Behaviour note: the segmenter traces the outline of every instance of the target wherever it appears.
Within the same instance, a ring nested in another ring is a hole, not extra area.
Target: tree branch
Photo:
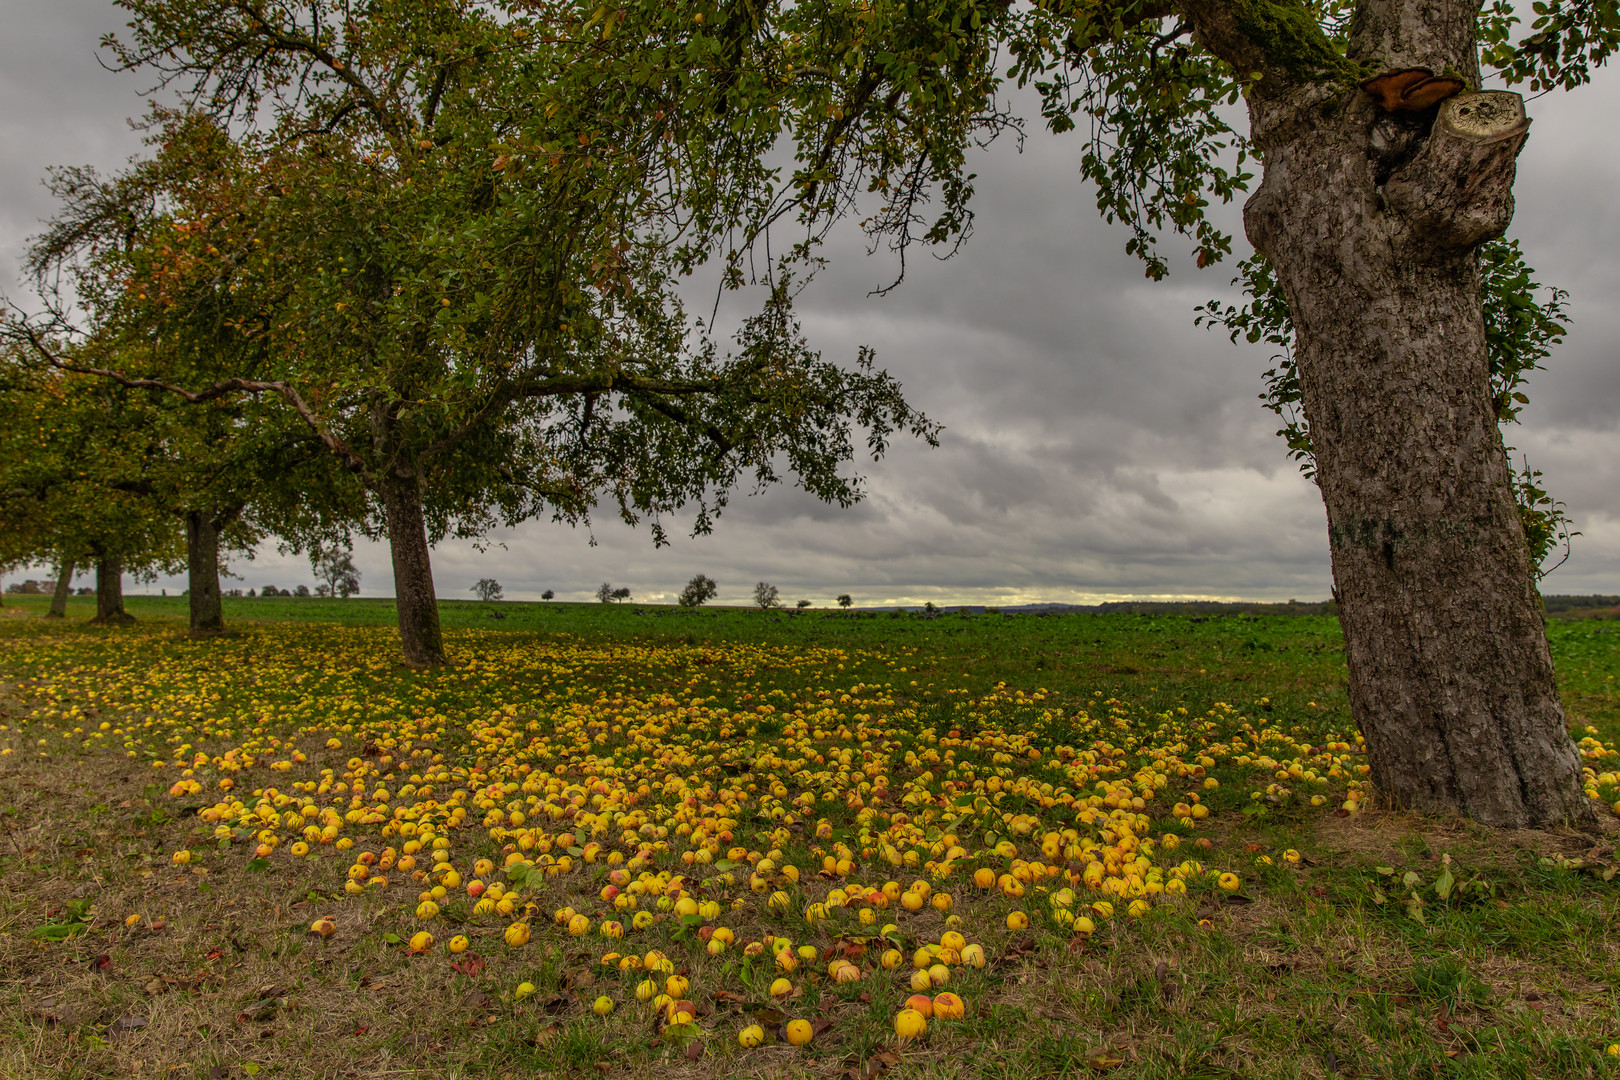
[[[263,40],[286,51],[311,57],[349,86],[384,131],[396,139],[404,139],[406,134],[369,85],[319,42],[301,34],[277,28],[259,8],[245,0],[236,0],[237,9],[256,23],[255,33]]]
[[[1201,46],[1233,68],[1241,80],[1258,73],[1262,93],[1288,85],[1320,81],[1325,75],[1353,73],[1354,64],[1336,52],[1313,12],[1299,0],[1174,0],[1173,12],[1191,25]]]
[[[644,378],[620,370],[607,376],[576,375],[507,383],[494,391],[485,405],[466,423],[426,448],[419,458],[424,460],[450,449],[516,400],[614,392],[632,392],[653,397],[668,395],[685,396],[716,392],[724,385],[719,379],[700,382],[669,382]]]
[[[735,448],[735,444],[721,431],[712,424],[694,422],[690,416],[676,404],[654,397],[644,399],[649,407],[685,427],[694,428],[717,447],[718,452],[717,457],[722,457]]]
[[[128,376],[116,371],[67,361],[47,347],[32,326],[17,324],[27,337],[34,350],[52,367],[58,370],[101,377],[134,389],[154,389],[174,394],[191,404],[202,404],[235,393],[275,393],[282,397],[333,453],[343,459],[349,469],[364,476],[370,474],[363,460],[342,440],[325,429],[296,388],[285,382],[272,380],[226,379],[195,391],[156,379]]]

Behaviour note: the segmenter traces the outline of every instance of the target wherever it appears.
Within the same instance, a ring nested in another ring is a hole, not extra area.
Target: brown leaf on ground
[[[106,1037],[109,1042],[115,1042],[132,1034],[132,1033],[148,1026],[149,1022],[147,1018],[138,1016],[126,1016],[118,1020],[109,1026],[106,1033]]]
[[[537,1048],[545,1046],[555,1039],[560,1033],[560,1028],[555,1024],[551,1024],[537,1031],[534,1036],[524,1041],[529,1045]]]
[[[863,1063],[859,1062],[847,1068],[842,1075],[847,1080],[877,1080],[900,1061],[899,1055],[890,1050],[882,1050],[874,1054]]]
[[[450,964],[451,969],[470,978],[475,978],[482,973],[486,965],[484,960],[475,954],[471,954],[464,960]]]
[[[704,1048],[704,1043],[697,1041],[693,1041],[687,1045],[684,1051],[684,1056],[687,1061],[692,1062],[696,1062],[703,1056]]]
[[[76,1026],[78,1019],[77,1013],[70,1006],[55,999],[44,999],[30,1011],[30,1017],[44,1024],[54,1024],[66,1027]]]
[[[1034,938],[1026,938],[1020,941],[1010,944],[998,959],[998,963],[1006,963],[1026,956],[1035,950],[1036,943]]]

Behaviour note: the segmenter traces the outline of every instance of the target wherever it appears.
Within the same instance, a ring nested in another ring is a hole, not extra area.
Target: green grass
[[[1119,702],[1138,732],[1163,713],[1232,716],[1306,740],[1349,731],[1342,639],[1332,618],[1100,614],[896,616],[559,604],[443,604],[454,668],[414,673],[390,661],[387,600],[226,600],[231,638],[196,642],[184,635],[184,599],[130,597],[134,630],[86,628],[88,601],[76,600],[65,623],[38,619],[47,598],[7,598],[0,648],[0,782],[0,1076],[23,1078],[121,1075],[427,1076],[866,1076],[895,1045],[889,1025],[902,989],[872,980],[845,987],[807,981],[793,1007],[835,1021],[809,1048],[740,1049],[738,1005],[710,997],[698,1061],[655,1037],[620,976],[593,970],[599,945],[539,934],[526,950],[504,950],[500,925],[462,924],[487,966],[461,973],[443,955],[408,958],[384,934],[408,931],[413,889],[341,903],[342,862],[274,858],[258,870],[240,845],[215,845],[194,801],[167,797],[173,769],[151,770],[145,758],[254,741],[267,747],[238,790],[275,784],[268,739],[343,739],[332,767],[400,716],[445,716],[444,758],[479,759],[471,725],[504,702],[591,704],[619,694],[702,696],[738,711],[810,700],[825,687],[887,686],[910,727],[1023,723],[1049,746],[1087,736],[1071,718],[1096,700]],[[1188,834],[1213,842],[1203,861],[1243,872],[1243,904],[1210,889],[1141,921],[1116,920],[1083,941],[1038,920],[1028,954],[997,926],[1015,903],[954,884],[962,913],[996,959],[982,971],[963,969],[953,984],[972,1005],[967,1019],[901,1051],[889,1077],[1588,1077],[1620,1075],[1604,1047],[1620,1040],[1620,887],[1592,871],[1616,863],[1612,842],[1555,833],[1498,835],[1456,820],[1374,812],[1344,817],[1288,799],[1261,815],[1244,814],[1255,778],[1223,763],[1208,825]],[[1620,634],[1601,621],[1552,622],[1548,631],[1572,725],[1620,739]],[[691,959],[694,986],[748,988],[729,954]],[[186,715],[141,728],[141,701],[186,693]],[[303,931],[322,912],[339,920],[339,934],[324,944]],[[1003,682],[1006,694],[1046,692],[1052,715],[992,693]],[[620,1003],[607,1022],[588,1014],[589,1001],[606,991]],[[775,738],[782,717],[760,713],[748,737]],[[197,851],[196,873],[168,864],[178,846]],[[1459,889],[1437,896],[1445,856]],[[101,716],[119,720],[118,739],[94,734]],[[480,851],[476,818],[455,848]],[[86,928],[54,941],[36,932],[51,925]],[[511,993],[522,978],[539,988],[526,1002]],[[601,884],[578,881],[576,906]],[[799,838],[787,855],[810,866]],[[741,922],[738,941],[767,924]]]
[[[813,608],[800,613],[733,608],[685,610],[665,605],[440,601],[444,628],[548,635],[564,634],[584,640],[723,641],[783,646],[810,643],[849,648],[913,647],[926,654],[930,674],[942,685],[981,688],[988,678],[1065,695],[1104,689],[1155,710],[1188,702],[1200,705],[1267,695],[1270,710],[1349,724],[1343,640],[1336,618],[1311,615],[1287,616],[1104,613],[899,615],[893,610],[846,612]],[[1620,736],[1620,624],[1611,621],[1552,619],[1546,627],[1571,725],[1596,726],[1605,742]],[[355,627],[393,627],[397,616],[392,599],[224,598],[226,621],[236,629],[281,622],[327,623]],[[170,624],[185,621],[185,598],[129,596],[126,606],[136,618]],[[49,598],[11,596],[6,606],[34,614],[45,612]],[[87,620],[93,613],[93,597],[74,597],[67,622]]]

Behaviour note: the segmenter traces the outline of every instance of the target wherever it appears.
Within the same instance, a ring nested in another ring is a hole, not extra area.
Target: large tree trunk
[[[134,618],[124,610],[122,588],[122,559],[115,557],[98,558],[96,569],[96,585],[97,615],[90,621],[94,624],[113,625],[135,622]]]
[[[65,618],[67,601],[71,592],[71,585],[75,570],[76,560],[71,556],[63,555],[60,559],[57,579],[51,604],[47,613],[47,618]]]
[[[406,663],[415,666],[428,666],[446,662],[438,613],[418,477],[391,469],[383,474],[379,487],[387,521],[393,568],[399,632]]]
[[[1346,642],[1351,711],[1366,740],[1374,784],[1391,804],[1420,811],[1458,811],[1493,826],[1519,827],[1594,819],[1582,790],[1580,760],[1560,704],[1524,535],[1490,395],[1476,258],[1477,246],[1502,234],[1511,218],[1514,163],[1528,127],[1517,94],[1462,94],[1424,112],[1388,112],[1363,93],[1330,107],[1322,87],[1251,99],[1251,116],[1266,168],[1264,182],[1244,211],[1249,237],[1275,268],[1292,311],[1303,402],[1328,520],[1333,572]],[[1473,71],[1471,35],[1454,58],[1424,54],[1406,62]]]
[[[212,515],[203,511],[194,510],[186,512],[186,523],[190,628],[193,633],[217,633],[224,630],[219,572],[219,533]]]

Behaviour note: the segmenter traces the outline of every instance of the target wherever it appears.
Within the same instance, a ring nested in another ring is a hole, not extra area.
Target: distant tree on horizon
[[[695,608],[714,598],[717,593],[717,585],[714,580],[701,573],[694,576],[685,586],[677,599],[678,606],[686,608]]]
[[[503,589],[497,580],[492,578],[482,578],[468,590],[477,594],[480,600],[486,602],[500,601],[503,597]]]
[[[310,550],[310,562],[320,583],[318,587],[318,595],[345,599],[360,592],[360,571],[355,567],[351,550],[316,543]]]
[[[754,591],[754,603],[763,610],[769,610],[780,606],[780,597],[778,588],[772,584],[762,581],[756,584]]]
[[[850,594],[841,594],[835,599],[841,608],[847,609],[852,605],[853,601]]]

